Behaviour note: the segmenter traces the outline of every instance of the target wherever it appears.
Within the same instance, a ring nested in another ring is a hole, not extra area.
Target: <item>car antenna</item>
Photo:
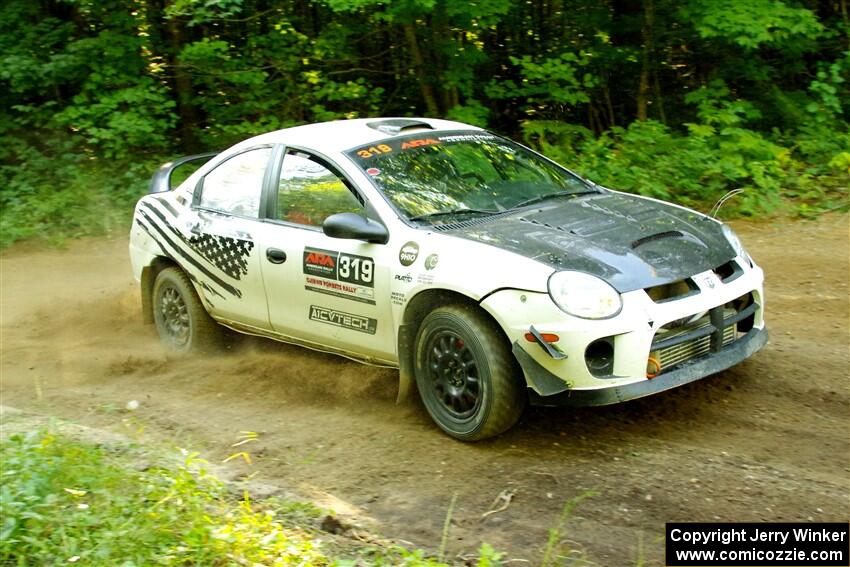
[[[731,198],[745,191],[745,189],[741,188],[737,188],[726,193],[723,197],[718,200],[709,212],[709,216],[716,219],[721,207]]]

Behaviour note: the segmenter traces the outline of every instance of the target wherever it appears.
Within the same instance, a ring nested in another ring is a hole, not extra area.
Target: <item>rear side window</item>
[[[253,218],[258,218],[264,177],[273,148],[259,148],[238,154],[219,165],[205,176],[199,203],[200,207],[235,215]]]

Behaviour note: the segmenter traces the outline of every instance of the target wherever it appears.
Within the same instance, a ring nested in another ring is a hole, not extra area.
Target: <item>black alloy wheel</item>
[[[157,308],[162,319],[162,327],[169,343],[173,344],[178,349],[185,347],[189,340],[190,336],[190,320],[186,304],[178,289],[172,285],[168,284],[162,290]]]
[[[526,401],[526,393],[521,373],[504,335],[493,320],[478,307],[458,304],[436,308],[425,317],[418,330],[415,347],[415,376],[421,399],[430,415],[440,428],[453,437],[467,441],[480,440],[500,434],[515,424],[522,412]]]
[[[467,419],[475,413],[482,401],[481,383],[479,378],[478,365],[472,352],[463,339],[451,330],[446,329],[432,335],[426,348],[426,367],[430,373],[429,384],[435,397],[453,417],[459,420]]]
[[[152,305],[155,325],[161,341],[171,351],[181,353],[192,351],[204,351],[213,350],[220,345],[222,337],[222,327],[215,322],[207,312],[188,276],[179,267],[168,267],[159,272],[156,277],[153,288]]]

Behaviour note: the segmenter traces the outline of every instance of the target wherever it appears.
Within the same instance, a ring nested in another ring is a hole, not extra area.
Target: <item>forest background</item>
[[[729,190],[745,189],[724,208],[724,216],[818,215],[826,211],[847,209],[850,172],[850,22],[845,0],[338,0],[5,0],[0,7],[0,172],[0,247],[33,236],[57,243],[71,236],[126,230],[134,201],[145,192],[149,177],[159,164],[178,155],[224,148],[251,135],[303,123],[355,117],[420,115],[451,118],[490,128],[521,141],[605,186],[670,200],[706,210]]]

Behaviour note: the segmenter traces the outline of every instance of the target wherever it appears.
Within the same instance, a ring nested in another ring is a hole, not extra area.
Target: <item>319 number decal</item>
[[[338,275],[338,280],[372,287],[374,266],[372,258],[358,256],[351,256],[344,254],[340,254],[339,258]]]
[[[305,247],[303,258],[303,274],[311,276],[315,276],[331,280],[336,280],[371,288],[374,287],[374,260],[369,257],[315,248]]]

